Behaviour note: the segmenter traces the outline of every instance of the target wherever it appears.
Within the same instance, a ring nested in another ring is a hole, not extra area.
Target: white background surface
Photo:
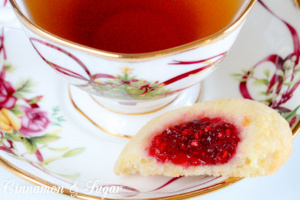
[[[222,199],[229,200],[299,200],[300,198],[300,134],[295,140],[294,147],[292,155],[286,164],[281,168],[277,174],[268,177],[256,178],[248,178],[241,181],[231,186],[219,191],[203,196],[192,199],[195,200],[224,200]],[[65,200],[71,200],[71,198],[64,196],[56,194],[5,194],[4,188],[1,185],[4,181],[11,180],[15,180],[15,185],[19,184],[21,186],[32,185],[12,174],[4,169],[0,167],[0,196],[0,200]]]

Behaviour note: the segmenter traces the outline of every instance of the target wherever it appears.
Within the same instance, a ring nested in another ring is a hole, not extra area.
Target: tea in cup
[[[89,92],[96,100],[109,109],[122,113],[145,113],[161,108],[174,100],[179,93],[197,84],[211,73],[224,58],[237,37],[245,21],[247,15],[254,4],[256,0],[170,0],[166,1],[158,0],[113,0],[91,1],[65,0],[56,1],[50,0],[37,1],[27,0],[9,0],[12,6],[34,48],[44,61],[72,84],[85,91]]]

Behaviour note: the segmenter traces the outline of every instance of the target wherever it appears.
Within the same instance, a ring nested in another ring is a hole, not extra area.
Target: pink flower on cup
[[[24,114],[21,118],[21,129],[18,131],[21,133],[25,136],[30,137],[35,137],[40,136],[44,134],[43,131],[47,128],[50,123],[50,120],[49,120],[46,112],[41,110],[38,108],[34,108],[23,106],[19,107],[19,109],[24,112]]]
[[[15,93],[15,90],[10,83],[6,81],[1,77],[0,78],[0,109],[4,108],[9,109],[13,108],[14,107],[17,100],[17,98],[12,95]]]

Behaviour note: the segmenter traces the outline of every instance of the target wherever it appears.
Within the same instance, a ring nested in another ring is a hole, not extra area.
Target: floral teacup
[[[149,53],[139,54],[123,54],[98,50],[68,41],[57,36],[47,32],[32,22],[26,11],[24,4],[22,0],[9,0],[25,31],[33,46],[42,59],[72,84],[91,94],[95,97],[105,106],[121,112],[133,113],[140,112],[146,112],[154,110],[167,104],[175,98],[176,94],[198,83],[204,78],[209,75],[224,58],[237,37],[247,16],[255,1],[256,0],[245,0],[243,7],[233,22],[224,29],[206,38],[197,41],[173,48]]]

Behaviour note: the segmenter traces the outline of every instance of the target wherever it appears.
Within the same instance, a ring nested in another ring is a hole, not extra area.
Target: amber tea
[[[204,38],[221,30],[230,24],[235,17],[244,2],[243,0],[95,0],[24,0],[26,6],[32,20],[39,26],[47,31],[65,39],[87,46],[102,50],[121,53],[144,53],[162,50],[178,46]]]

